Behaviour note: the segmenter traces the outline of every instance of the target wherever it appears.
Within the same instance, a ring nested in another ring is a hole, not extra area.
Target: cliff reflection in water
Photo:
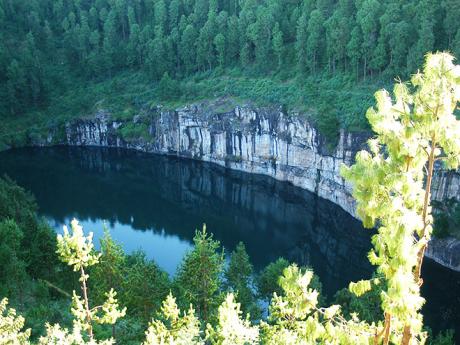
[[[244,242],[256,268],[260,268],[281,256],[301,264],[311,265],[320,276],[328,294],[332,294],[353,279],[359,279],[369,274],[370,270],[366,255],[370,245],[368,232],[363,231],[358,221],[330,202],[318,198],[313,194],[271,178],[232,171],[204,163],[113,149],[56,147],[36,149],[30,148],[2,153],[0,170],[7,173],[36,196],[42,214],[61,225],[74,215],[83,221],[95,222],[105,220],[113,224],[120,223],[125,225],[123,237],[129,238],[131,230],[152,231],[161,235],[172,235],[191,243],[196,228],[200,228],[204,222],[229,252],[240,240]],[[139,244],[148,254],[150,249]]]
[[[326,294],[331,298],[337,289],[347,286],[349,281],[367,278],[372,270],[366,256],[370,243],[370,232],[362,229],[360,223],[339,207],[312,194],[272,178],[227,170],[214,165],[194,161],[114,149],[54,147],[18,149],[0,153],[0,174],[6,173],[35,194],[41,212],[58,230],[74,216],[81,220],[87,231],[95,231],[95,239],[102,234],[102,222],[106,219],[113,228],[112,235],[128,251],[142,248],[172,275],[186,251],[190,248],[195,229],[205,223],[229,253],[242,240],[245,244],[257,270],[280,256],[303,265],[310,265],[320,277]],[[426,322],[435,330],[454,328],[460,337],[460,274],[444,268],[426,259],[422,271],[424,282],[422,293],[427,300],[424,310]]]

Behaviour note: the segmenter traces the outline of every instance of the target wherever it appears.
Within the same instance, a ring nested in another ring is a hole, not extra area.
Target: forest
[[[143,344],[147,345],[346,344],[454,344],[454,333],[449,329],[434,335],[425,324],[421,310],[425,301],[420,293],[423,258],[434,228],[430,193],[435,164],[444,163],[445,169],[457,169],[460,163],[460,122],[456,117],[460,95],[460,67],[453,56],[460,56],[460,1],[454,0],[0,0],[0,149],[29,144],[30,136],[64,124],[69,118],[94,114],[95,110],[108,108],[114,115],[132,118],[138,109],[163,104],[172,107],[202,99],[232,97],[238,100],[282,105],[311,116],[322,134],[334,143],[339,128],[373,131],[375,136],[368,141],[366,150],[358,152],[352,166],[342,166],[341,175],[352,186],[358,215],[366,228],[375,229],[368,258],[376,271],[370,279],[354,282],[333,296],[323,296],[320,280],[310,267],[300,267],[281,258],[255,273],[243,242],[225,259],[225,250],[212,235],[212,229],[196,230],[193,249],[187,253],[173,278],[140,251],[126,255],[107,230],[97,252],[90,232],[75,220],[58,236],[45,220],[39,217],[33,196],[6,176],[0,182],[0,344]],[[447,216],[459,213],[456,203],[438,225],[445,233],[455,221]]]
[[[86,234],[76,219],[57,236],[44,220],[38,217],[33,197],[8,178],[0,179],[0,235],[3,240],[0,249],[1,295],[9,297],[13,306],[26,314],[27,326],[24,318],[8,307],[7,298],[0,303],[0,342],[7,344],[66,344],[70,345],[128,343],[149,345],[174,344],[372,344],[453,344],[453,332],[448,330],[433,337],[424,325],[421,309],[426,300],[419,294],[423,282],[421,271],[425,252],[433,231],[430,195],[435,162],[441,160],[447,169],[457,169],[460,164],[460,122],[454,114],[460,100],[460,66],[453,64],[454,57],[447,53],[427,54],[423,71],[412,76],[410,83],[396,83],[392,95],[384,89],[375,93],[376,105],[367,111],[366,116],[375,134],[368,142],[368,150],[359,151],[352,166],[342,165],[341,175],[352,184],[358,215],[366,228],[376,229],[367,259],[377,268],[370,279],[353,282],[334,296],[331,306],[321,294],[321,284],[311,268],[301,268],[281,258],[268,266],[255,276],[244,244],[240,243],[231,254],[228,264],[224,261],[224,251],[205,227],[194,235],[194,248],[187,253],[172,280],[155,263],[148,260],[141,251],[127,256],[107,231],[100,244],[101,252],[95,251],[91,232]],[[269,303],[268,311],[261,302]]]
[[[0,8],[0,112],[6,116],[4,129],[0,133],[2,141],[8,145],[25,140],[19,136],[22,130],[38,131],[42,127],[52,127],[63,115],[76,116],[89,114],[100,106],[128,116],[143,104],[164,102],[174,104],[206,98],[229,96],[261,102],[282,104],[311,112],[324,133],[333,139],[339,127],[354,129],[369,129],[363,114],[372,101],[371,94],[377,88],[389,85],[396,76],[404,78],[417,71],[427,51],[449,50],[455,55],[460,56],[459,3],[455,0],[389,0],[166,0],[1,0]]]

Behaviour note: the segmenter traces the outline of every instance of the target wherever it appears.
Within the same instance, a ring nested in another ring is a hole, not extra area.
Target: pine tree
[[[170,287],[170,283],[168,274],[159,268],[154,262],[147,260],[144,252],[137,252],[127,257],[127,272],[122,282],[121,299],[128,309],[130,314],[140,316],[142,320],[146,321],[151,317],[153,313],[161,307],[161,303],[168,294]]]
[[[159,0],[155,2],[154,11],[154,20],[153,22],[156,28],[156,31],[160,29],[162,33],[165,33],[167,28],[166,26],[167,22],[167,10],[166,5],[164,0]]]
[[[308,36],[307,25],[308,27],[308,18],[306,13],[303,13],[300,17],[297,24],[297,29],[295,47],[296,51],[297,65],[298,68],[301,73],[306,73],[306,69],[308,65],[307,48],[306,44]]]
[[[7,68],[6,72],[7,82],[6,88],[7,90],[7,105],[9,109],[11,114],[14,114],[24,110],[22,105],[21,96],[26,94],[26,80],[25,73],[22,67],[16,59],[13,59]]]
[[[443,22],[443,26],[445,31],[447,35],[448,44],[449,48],[453,48],[452,44],[455,38],[456,34],[458,30],[458,19],[460,15],[460,3],[455,0],[442,0],[442,7],[445,13]],[[455,55],[458,56],[460,55]]]
[[[271,298],[273,292],[282,293],[282,290],[279,285],[278,282],[279,277],[281,276],[285,268],[289,266],[289,262],[283,258],[279,258],[274,262],[273,262],[268,265],[260,272],[257,280],[257,284],[258,290],[260,297],[267,300]]]
[[[194,249],[184,257],[183,261],[178,270],[175,283],[182,299],[192,304],[196,309],[200,318],[206,322],[215,315],[217,307],[220,301],[220,296],[221,276],[223,269],[224,258],[223,251],[219,253],[220,243],[214,240],[212,236],[206,232],[206,227],[204,226],[202,231],[196,231],[194,239]]]
[[[93,287],[94,299],[96,303],[103,303],[105,292],[113,288],[119,292],[122,288],[122,284],[124,277],[124,273],[126,262],[126,257],[121,246],[113,240],[107,227],[104,227],[104,235],[100,240],[100,251],[101,255],[98,263],[90,272],[93,279],[96,282]]]
[[[276,23],[273,30],[272,37],[273,35],[272,42],[273,50],[277,59],[277,69],[279,70],[282,68],[283,64],[283,57],[284,49],[283,34],[281,30],[280,29],[279,23]]]
[[[173,29],[178,27],[179,21],[180,10],[181,2],[180,0],[171,0],[169,3],[169,7],[168,11],[169,17],[169,30],[172,31]]]
[[[195,43],[198,35],[194,27],[189,24],[185,29],[182,35],[181,39],[181,43],[179,49],[179,54],[185,68],[185,73],[188,74],[195,70],[196,65],[195,64],[195,60],[196,54],[194,53],[196,48]]]
[[[270,312],[268,322],[261,321],[261,344],[315,344],[368,345],[375,327],[360,321],[355,317],[347,321],[341,314],[340,306],[334,305],[327,308],[318,307],[319,292],[310,285],[314,276],[311,270],[302,271],[295,264],[284,269],[283,273],[279,280],[282,291],[281,295],[274,293],[269,309]]]
[[[217,52],[217,59],[219,66],[219,67],[223,68],[225,64],[225,38],[223,34],[220,33],[215,36],[214,41],[214,45]]]
[[[254,51],[255,55],[255,62],[259,69],[263,71],[267,69],[267,61],[272,50],[272,37],[270,28],[274,26],[274,19],[267,11],[263,6],[258,6],[256,13],[256,21],[247,27],[247,35],[255,49]]]
[[[453,54],[454,52],[455,56],[460,56],[460,28],[459,28],[452,44]]]
[[[103,30],[104,34],[103,42],[104,62],[103,64],[106,70],[110,73],[112,72],[112,69],[115,65],[116,40],[116,30],[115,17],[116,15],[114,11],[110,11],[105,21],[104,22],[104,26]]]
[[[8,219],[0,222],[0,235],[2,239],[0,246],[0,296],[7,296],[13,293],[14,291],[17,296],[22,304],[24,293],[24,284],[27,276],[26,271],[26,263],[22,260],[20,251],[21,249],[21,244],[24,234],[14,220]]]
[[[158,85],[158,95],[160,99],[165,100],[171,100],[178,96],[179,91],[179,87],[178,82],[170,78],[169,73],[165,72]]]
[[[240,47],[240,29],[237,16],[231,16],[228,20],[228,28],[226,33],[227,49],[227,61],[229,64],[233,64],[237,63],[239,59]]]
[[[260,316],[260,311],[257,304],[252,284],[253,274],[253,268],[244,245],[241,241],[231,255],[229,264],[225,271],[226,286],[236,293],[236,301],[240,304],[243,315],[247,315],[249,313],[252,318],[255,319]]]
[[[323,53],[324,31],[323,29],[324,25],[324,19],[323,15],[321,11],[316,8],[311,14],[309,19],[307,28],[308,36],[306,46],[307,53],[309,64],[310,71],[314,74],[320,62]]]
[[[374,49],[376,48],[379,28],[378,18],[380,17],[381,5],[377,0],[364,0],[358,9],[356,16],[356,21],[362,34],[362,41],[361,48],[363,63],[363,75],[366,76],[371,66],[371,61]]]
[[[435,23],[434,19],[437,2],[430,0],[422,0],[417,4],[416,11],[416,23],[415,27],[417,28],[418,39],[415,44],[409,52],[407,59],[407,63],[408,73],[413,73],[422,63],[425,55],[433,49],[435,41],[434,32]]]
[[[361,59],[362,34],[361,30],[358,26],[354,26],[353,31],[352,29],[350,40],[347,44],[347,55],[350,59],[350,61],[358,78],[359,75],[359,66]]]
[[[217,31],[215,16],[211,15],[206,22],[204,26],[200,30],[197,42],[197,64],[202,70],[211,69],[215,61],[216,57],[213,41]]]

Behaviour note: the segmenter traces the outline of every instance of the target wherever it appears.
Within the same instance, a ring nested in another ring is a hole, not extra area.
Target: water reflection
[[[93,241],[97,250],[100,248],[100,239],[103,237],[105,228],[109,229],[112,238],[118,243],[122,244],[125,252],[130,253],[139,250],[145,251],[148,258],[153,260],[171,275],[175,273],[178,265],[182,260],[185,253],[193,248],[190,242],[179,238],[175,235],[169,235],[164,229],[159,232],[137,231],[132,231],[131,225],[117,222],[108,223],[100,220],[85,219],[80,222],[85,232],[93,231]],[[78,213],[74,213],[72,216],[67,218],[63,221],[59,221],[49,218],[48,221],[59,233],[63,233],[63,224],[69,225],[73,217],[80,219]]]
[[[281,256],[302,264],[312,265],[320,276],[328,292],[332,293],[353,279],[361,278],[371,271],[365,255],[369,246],[369,237],[356,220],[330,202],[319,199],[313,194],[270,178],[231,171],[198,162],[143,154],[131,151],[109,149],[56,147],[43,149],[29,148],[2,153],[0,167],[36,196],[42,214],[59,227],[74,216],[97,229],[102,227],[102,220],[106,220],[115,229],[114,234],[127,250],[134,248],[136,243],[161,264],[151,241],[166,247],[170,241],[191,242],[195,229],[206,223],[208,228],[229,252],[240,241],[244,241],[255,267],[259,268]],[[166,268],[171,273],[188,246],[180,245],[167,252],[164,260],[174,262]],[[136,240],[139,231],[144,231],[154,235],[150,241]]]
[[[257,270],[281,256],[300,264],[312,266],[323,282],[325,293],[330,296],[353,280],[364,279],[372,273],[366,257],[370,244],[370,233],[362,229],[360,223],[334,204],[293,186],[267,177],[236,172],[199,162],[114,149],[53,147],[55,148],[28,148],[0,153],[0,173],[6,172],[20,184],[35,194],[42,214],[58,229],[73,217],[80,219],[86,228],[95,231],[96,238],[102,234],[102,224],[105,219],[112,229],[112,235],[129,252],[141,248],[163,268],[173,275],[183,255],[190,248],[195,229],[206,223],[208,228],[229,252],[242,240],[245,244]],[[460,291],[460,275],[427,261],[423,273],[425,281],[422,293],[430,300],[424,310],[432,328],[459,326],[458,312]]]

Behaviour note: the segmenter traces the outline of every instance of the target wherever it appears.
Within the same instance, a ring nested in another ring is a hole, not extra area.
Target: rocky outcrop
[[[349,133],[341,130],[337,147],[332,151],[328,151],[325,140],[305,116],[295,113],[288,114],[279,108],[256,108],[248,106],[237,106],[231,111],[219,113],[204,105],[194,105],[173,111],[154,110],[143,116],[141,121],[147,125],[147,135],[128,141],[123,134],[123,128],[127,126],[125,122],[111,120],[107,112],[101,111],[92,119],[74,121],[66,125],[66,143],[72,145],[86,145],[130,148],[153,153],[173,155],[210,162],[236,170],[267,175],[279,180],[288,181],[295,185],[316,193],[320,197],[330,200],[354,215],[354,203],[348,187],[338,172],[342,163],[351,164],[355,154],[365,143],[368,134]]]
[[[248,106],[236,106],[223,111],[223,104],[202,103],[188,106],[172,111],[159,108],[142,112],[130,120],[113,120],[107,111],[99,111],[94,118],[76,120],[66,124],[66,144],[83,146],[87,145],[129,148],[153,153],[179,156],[210,162],[233,169],[252,173],[268,175],[278,180],[290,182],[294,185],[316,193],[320,197],[331,201],[340,206],[349,213],[355,216],[355,205],[351,193],[351,188],[340,175],[339,170],[343,163],[350,165],[357,151],[363,148],[370,133],[351,133],[341,129],[335,150],[328,150],[325,140],[304,114],[289,113],[280,108],[265,108]],[[427,255],[442,264],[456,270],[460,270],[460,243],[452,239],[447,248],[439,242],[432,245]],[[433,197],[439,200],[460,196],[460,175],[456,173],[440,172],[434,182]]]

